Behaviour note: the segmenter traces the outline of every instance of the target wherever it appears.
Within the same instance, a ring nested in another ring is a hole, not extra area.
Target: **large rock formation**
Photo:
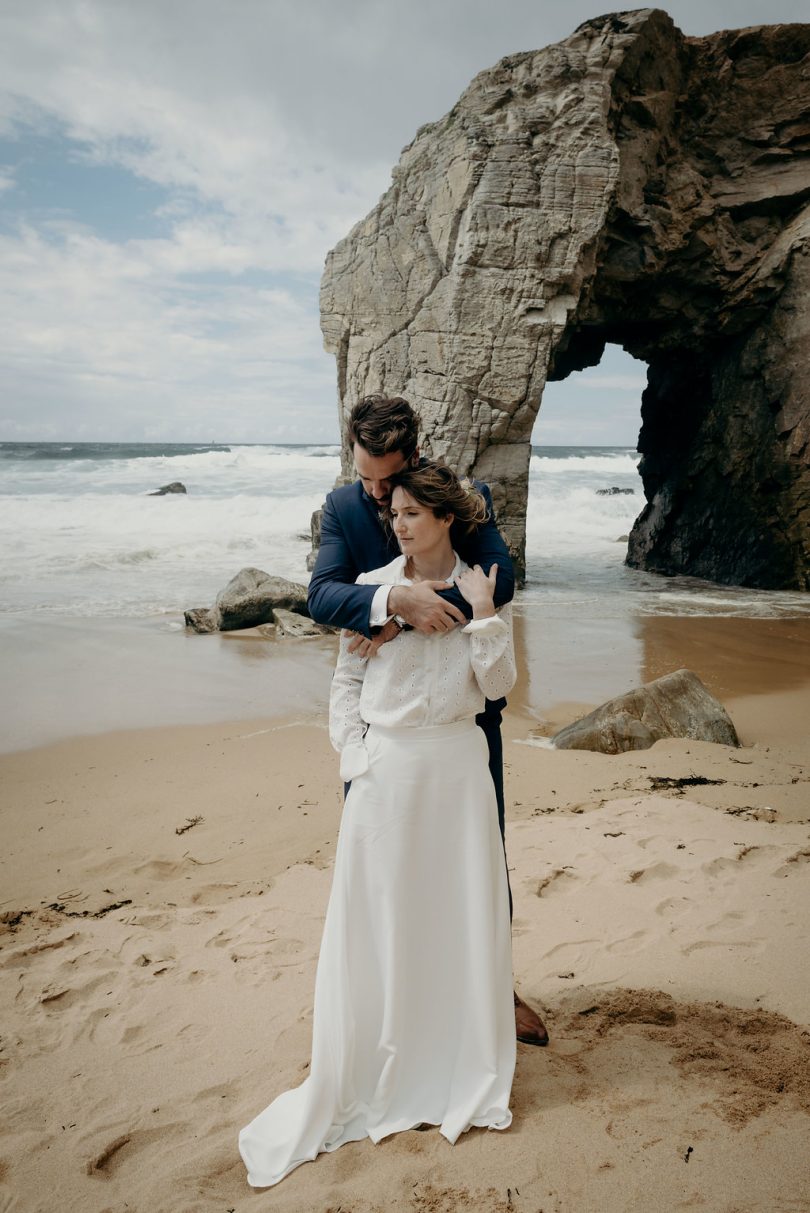
[[[639,445],[646,505],[630,536],[628,562],[647,569],[772,588],[808,586],[810,323],[805,305],[810,289],[810,25],[768,26],[686,39],[661,10],[647,9],[595,18],[558,45],[509,57],[476,77],[446,118],[420,129],[393,172],[393,183],[374,210],[328,255],[320,305],[326,346],[337,358],[341,421],[357,398],[372,391],[406,394],[423,416],[426,450],[490,483],[503,532],[522,571],[531,433],[545,383],[598,362],[606,342],[616,342],[649,364]]]

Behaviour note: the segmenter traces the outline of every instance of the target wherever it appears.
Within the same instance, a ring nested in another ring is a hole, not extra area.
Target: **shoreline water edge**
[[[0,1135],[0,1180],[16,1213],[39,1213],[57,1198],[61,1213],[129,1207],[155,1213],[245,1211],[263,1197],[248,1189],[235,1135],[274,1095],[303,1081],[310,1052],[312,989],[342,805],[337,758],[329,744],[325,715],[337,639],[284,640],[256,630],[200,636],[185,631],[173,593],[204,606],[243,563],[290,574],[305,557],[304,517],[274,547],[265,521],[238,522],[273,511],[260,484],[276,460],[276,519],[323,492],[304,483],[317,459],[326,467],[335,454],[287,456],[264,449],[226,471],[244,477],[237,504],[210,491],[192,528],[186,502],[114,492],[20,492],[15,522],[24,522],[0,613],[0,658],[11,694],[3,696],[0,757],[0,951],[4,1122]],[[594,489],[622,472],[562,463],[605,455],[557,453],[536,475],[551,486],[535,521],[529,583],[515,604],[519,674],[504,721],[507,852],[514,900],[513,961],[517,989],[542,1012],[552,1040],[543,1051],[519,1044],[509,1132],[470,1131],[452,1148],[434,1130],[351,1144],[298,1169],[273,1190],[273,1208],[283,1211],[558,1213],[581,1210],[804,1208],[810,1186],[806,1139],[810,1102],[810,976],[805,960],[810,890],[810,617],[806,600],[697,585],[641,585],[622,565],[617,529]],[[549,749],[546,738],[599,702],[681,666],[692,668],[730,712],[741,748],[677,739],[618,756]],[[138,532],[145,513],[179,506],[176,535],[164,545]],[[193,574],[161,599],[153,588],[174,547]],[[237,522],[238,545],[204,537],[218,512]],[[35,556],[49,517],[59,536],[47,568]],[[150,489],[184,476],[128,465]],[[156,553],[133,563],[114,558],[139,546]],[[203,568],[215,546],[228,570]],[[298,460],[281,484],[278,461]],[[127,583],[117,602],[109,589],[119,577]]]

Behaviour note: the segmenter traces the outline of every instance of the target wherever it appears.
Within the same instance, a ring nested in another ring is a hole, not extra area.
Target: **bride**
[[[493,597],[496,571],[467,567],[451,548],[451,524],[471,530],[486,519],[486,503],[447,467],[434,462],[396,475],[388,517],[403,554],[383,568],[359,576],[358,583],[407,585],[422,580],[454,582],[473,609],[473,620],[452,632],[428,637],[408,628],[366,660],[348,652],[349,636],[343,635],[330,698],[330,738],[341,756],[340,775],[351,783],[344,807],[315,985],[311,1070],[304,1084],[281,1095],[239,1133],[239,1147],[252,1186],[272,1186],[300,1164],[350,1141],[381,1138],[423,1124],[436,1125],[451,1144],[472,1125],[504,1130],[512,1122],[508,1103],[516,1060],[509,910],[504,853],[485,737],[474,718],[485,702],[508,693],[515,679],[510,605],[495,612]]]

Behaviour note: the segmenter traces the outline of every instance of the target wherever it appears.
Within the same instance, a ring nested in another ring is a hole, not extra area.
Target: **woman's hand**
[[[487,576],[481,566],[477,564],[472,568],[467,570],[454,580],[459,591],[465,599],[473,608],[473,615],[475,619],[491,617],[495,614],[494,597],[498,567],[496,563],[492,565]]]

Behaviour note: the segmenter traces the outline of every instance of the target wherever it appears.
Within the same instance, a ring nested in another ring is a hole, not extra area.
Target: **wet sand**
[[[310,721],[322,718],[326,709],[337,641],[331,636],[299,642],[277,641],[272,628],[200,636],[185,630],[180,616],[168,615],[136,620],[14,616],[0,617],[0,667],[13,693],[0,698],[0,753],[79,736],[125,729],[293,716]],[[521,679],[510,697],[510,709],[540,718],[558,718],[560,705],[571,712],[594,705],[683,665],[695,671],[719,699],[792,688],[810,681],[810,619],[753,619],[624,615],[597,619],[525,606],[516,608],[515,633]]]

